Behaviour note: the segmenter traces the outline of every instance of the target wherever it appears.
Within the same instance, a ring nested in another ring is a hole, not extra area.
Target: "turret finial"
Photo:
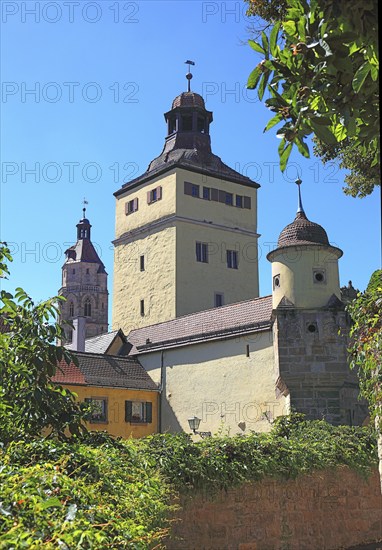
[[[191,70],[191,65],[194,66],[195,64],[196,63],[190,60],[188,60],[184,62],[186,63],[184,64],[188,64],[189,71],[186,75],[186,77],[188,81],[188,92],[192,91],[191,90],[191,85],[190,87],[191,80],[193,77],[192,73],[190,72]]]
[[[305,216],[305,214],[302,203],[301,195],[301,191],[300,187],[302,183],[302,181],[299,177],[295,182],[297,184],[298,188],[298,205],[297,214],[301,214]]]

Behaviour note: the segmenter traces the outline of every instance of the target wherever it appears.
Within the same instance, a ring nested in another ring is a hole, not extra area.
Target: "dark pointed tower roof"
[[[86,211],[84,207],[83,212],[83,218],[77,223],[77,240],[76,244],[66,250],[65,253],[67,257],[65,263],[72,261],[78,262],[80,261],[90,263],[95,263],[99,264],[98,273],[106,273],[104,265],[98,255],[90,238],[91,227],[90,221],[85,217]]]
[[[127,188],[131,188],[174,168],[178,167],[253,187],[260,187],[257,183],[223,163],[220,157],[212,153],[209,127],[213,120],[213,113],[207,110],[202,96],[191,90],[180,94],[172,102],[171,110],[164,114],[167,125],[168,132],[162,152],[158,157],[151,161],[145,173],[133,180],[123,185],[121,189],[116,192],[115,196],[124,193]]]
[[[300,186],[302,181],[298,179],[296,182],[298,186],[298,206],[296,216],[292,223],[288,224],[281,232],[279,236],[276,250],[287,247],[304,245],[325,246],[337,250],[338,258],[342,256],[343,252],[339,248],[331,246],[329,242],[328,236],[324,228],[320,225],[308,219],[302,205],[301,193]],[[266,256],[271,261],[271,255],[276,251],[272,251]]]

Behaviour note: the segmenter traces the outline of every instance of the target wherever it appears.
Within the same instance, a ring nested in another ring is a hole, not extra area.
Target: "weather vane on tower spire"
[[[190,87],[191,80],[193,77],[192,73],[191,72],[191,65],[194,66],[195,66],[195,62],[191,61],[192,60],[189,60],[185,61],[185,64],[188,64],[189,70],[189,71],[186,75],[186,77],[188,81],[188,92],[192,91],[191,90],[191,85]]]
[[[86,208],[85,204],[86,206],[88,203],[88,202],[85,197],[82,202],[83,202],[84,207],[83,208],[83,218],[85,218]]]

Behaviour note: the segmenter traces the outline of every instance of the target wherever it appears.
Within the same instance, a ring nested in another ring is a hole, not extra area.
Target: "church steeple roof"
[[[73,261],[78,262],[96,263],[99,264],[98,272],[101,273],[105,272],[105,268],[103,263],[99,257],[90,238],[91,234],[91,225],[89,220],[85,217],[86,211],[84,207],[83,212],[83,216],[77,225],[77,240],[76,244],[66,250],[65,253],[67,257],[65,263]]]

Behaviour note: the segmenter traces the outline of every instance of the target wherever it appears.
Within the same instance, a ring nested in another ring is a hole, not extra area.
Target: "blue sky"
[[[207,107],[214,115],[211,133],[213,151],[226,163],[261,184],[258,195],[258,230],[260,234],[260,294],[271,293],[271,268],[265,257],[283,227],[293,220],[297,204],[296,173],[303,179],[303,202],[308,218],[324,226],[332,243],[345,251],[340,263],[341,285],[351,279],[357,288],[364,289],[372,272],[380,266],[380,191],[362,200],[345,196],[342,189],[345,174],[334,165],[323,166],[313,155],[309,160],[292,153],[286,174],[278,170],[277,140],[273,131],[262,134],[270,113],[245,86],[247,77],[260,58],[246,45],[250,20],[246,17],[244,2],[158,1],[126,2],[110,1],[86,2],[62,2],[2,2],[1,63],[2,68],[1,239],[10,243],[14,257],[8,289],[22,285],[37,301],[55,295],[60,287],[64,250],[76,240],[76,224],[81,217],[83,197],[89,202],[87,214],[93,226],[92,238],[109,274],[109,292],[113,283],[114,193],[123,182],[144,172],[149,162],[161,152],[166,131],[163,115],[170,108],[173,98],[186,89],[187,58],[194,60],[192,88],[205,97]]]

